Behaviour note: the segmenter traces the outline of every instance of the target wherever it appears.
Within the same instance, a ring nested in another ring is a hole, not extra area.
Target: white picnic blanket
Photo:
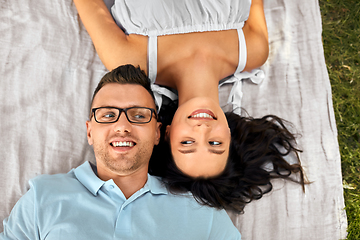
[[[2,0],[0,10],[0,167],[3,171],[0,175],[0,231],[2,231],[2,220],[8,216],[14,204],[28,190],[28,180],[40,174],[51,174],[65,172],[87,160],[94,161],[94,155],[87,142],[85,122],[88,115],[91,96],[97,83],[106,71],[95,51],[91,41],[78,16],[72,0]],[[254,201],[245,207],[245,214],[239,215],[229,213],[234,223],[239,229],[244,239],[258,240],[269,239],[307,239],[339,239],[345,237],[347,224],[344,206],[339,150],[337,140],[337,132],[333,110],[330,84],[324,60],[321,36],[321,20],[318,2],[313,0],[274,0],[265,2],[270,44],[270,55],[268,61],[262,68],[266,74],[266,78],[260,86],[244,80],[242,105],[252,116],[260,117],[266,114],[274,114],[291,121],[302,136],[299,140],[299,147],[305,151],[300,155],[308,177],[313,183],[306,187],[305,195],[299,185],[279,180],[274,181],[274,190],[258,201]],[[225,86],[221,91],[222,102],[226,102],[230,87]]]

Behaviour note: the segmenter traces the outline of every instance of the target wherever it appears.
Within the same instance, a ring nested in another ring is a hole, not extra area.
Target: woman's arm
[[[243,29],[245,37],[247,49],[247,62],[244,71],[249,71],[253,69],[257,68],[263,65],[266,61],[268,57],[269,51],[268,35],[265,17],[264,13],[263,0],[252,0],[252,3],[250,9],[249,17],[244,26]]]
[[[145,70],[147,69],[146,61],[147,47],[147,37],[136,35],[126,35],[116,24],[106,6],[103,0],[73,0],[76,6],[81,19],[92,40],[100,59],[108,70],[112,70],[120,65],[131,64]]]

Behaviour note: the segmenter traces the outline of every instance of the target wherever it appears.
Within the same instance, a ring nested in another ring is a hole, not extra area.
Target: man
[[[93,146],[96,159],[96,166],[87,162],[66,174],[48,175],[40,176],[30,181],[30,189],[17,203],[8,218],[4,220],[4,232],[0,234],[0,239],[97,239],[157,239],[173,240],[178,239],[215,239],[240,239],[240,234],[230,220],[225,211],[199,205],[190,194],[174,195],[169,192],[159,179],[147,174],[149,162],[154,145],[158,144],[160,135],[160,125],[157,121],[156,108],[148,79],[141,70],[130,65],[121,66],[104,76],[95,90],[91,107],[90,120],[86,122],[88,143]]]

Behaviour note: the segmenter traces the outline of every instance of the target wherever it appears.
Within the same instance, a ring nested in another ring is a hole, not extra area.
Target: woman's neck
[[[227,30],[229,31],[209,32],[168,35],[158,37],[158,47],[157,76],[156,83],[162,85],[174,88],[179,92],[179,104],[195,97],[210,97],[218,102],[218,84],[220,80],[234,73],[237,67],[238,61],[238,35],[237,30]]]
[[[181,73],[177,75],[175,83],[179,98],[179,106],[185,102],[193,98],[198,97],[207,97],[212,99],[216,102],[219,103],[218,85],[220,77],[216,73],[213,68],[208,68],[209,64],[205,63],[206,64],[193,64],[183,68],[182,69]]]
[[[219,103],[218,87],[218,80],[210,79],[205,77],[199,78],[201,77],[193,77],[190,79],[183,79],[178,85],[177,83],[177,88],[179,99],[179,106],[189,100],[196,97],[207,97],[212,99],[216,102]]]

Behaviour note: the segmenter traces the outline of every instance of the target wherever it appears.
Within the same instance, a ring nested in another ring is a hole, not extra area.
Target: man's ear
[[[158,145],[160,141],[161,133],[160,131],[162,124],[161,122],[157,122],[155,137],[155,145]]]
[[[165,138],[163,138],[167,141],[169,141],[170,137],[171,125],[167,125],[166,128],[165,134]]]
[[[92,135],[91,128],[91,123],[90,121],[86,121],[87,133],[88,144],[91,145],[93,145]]]

